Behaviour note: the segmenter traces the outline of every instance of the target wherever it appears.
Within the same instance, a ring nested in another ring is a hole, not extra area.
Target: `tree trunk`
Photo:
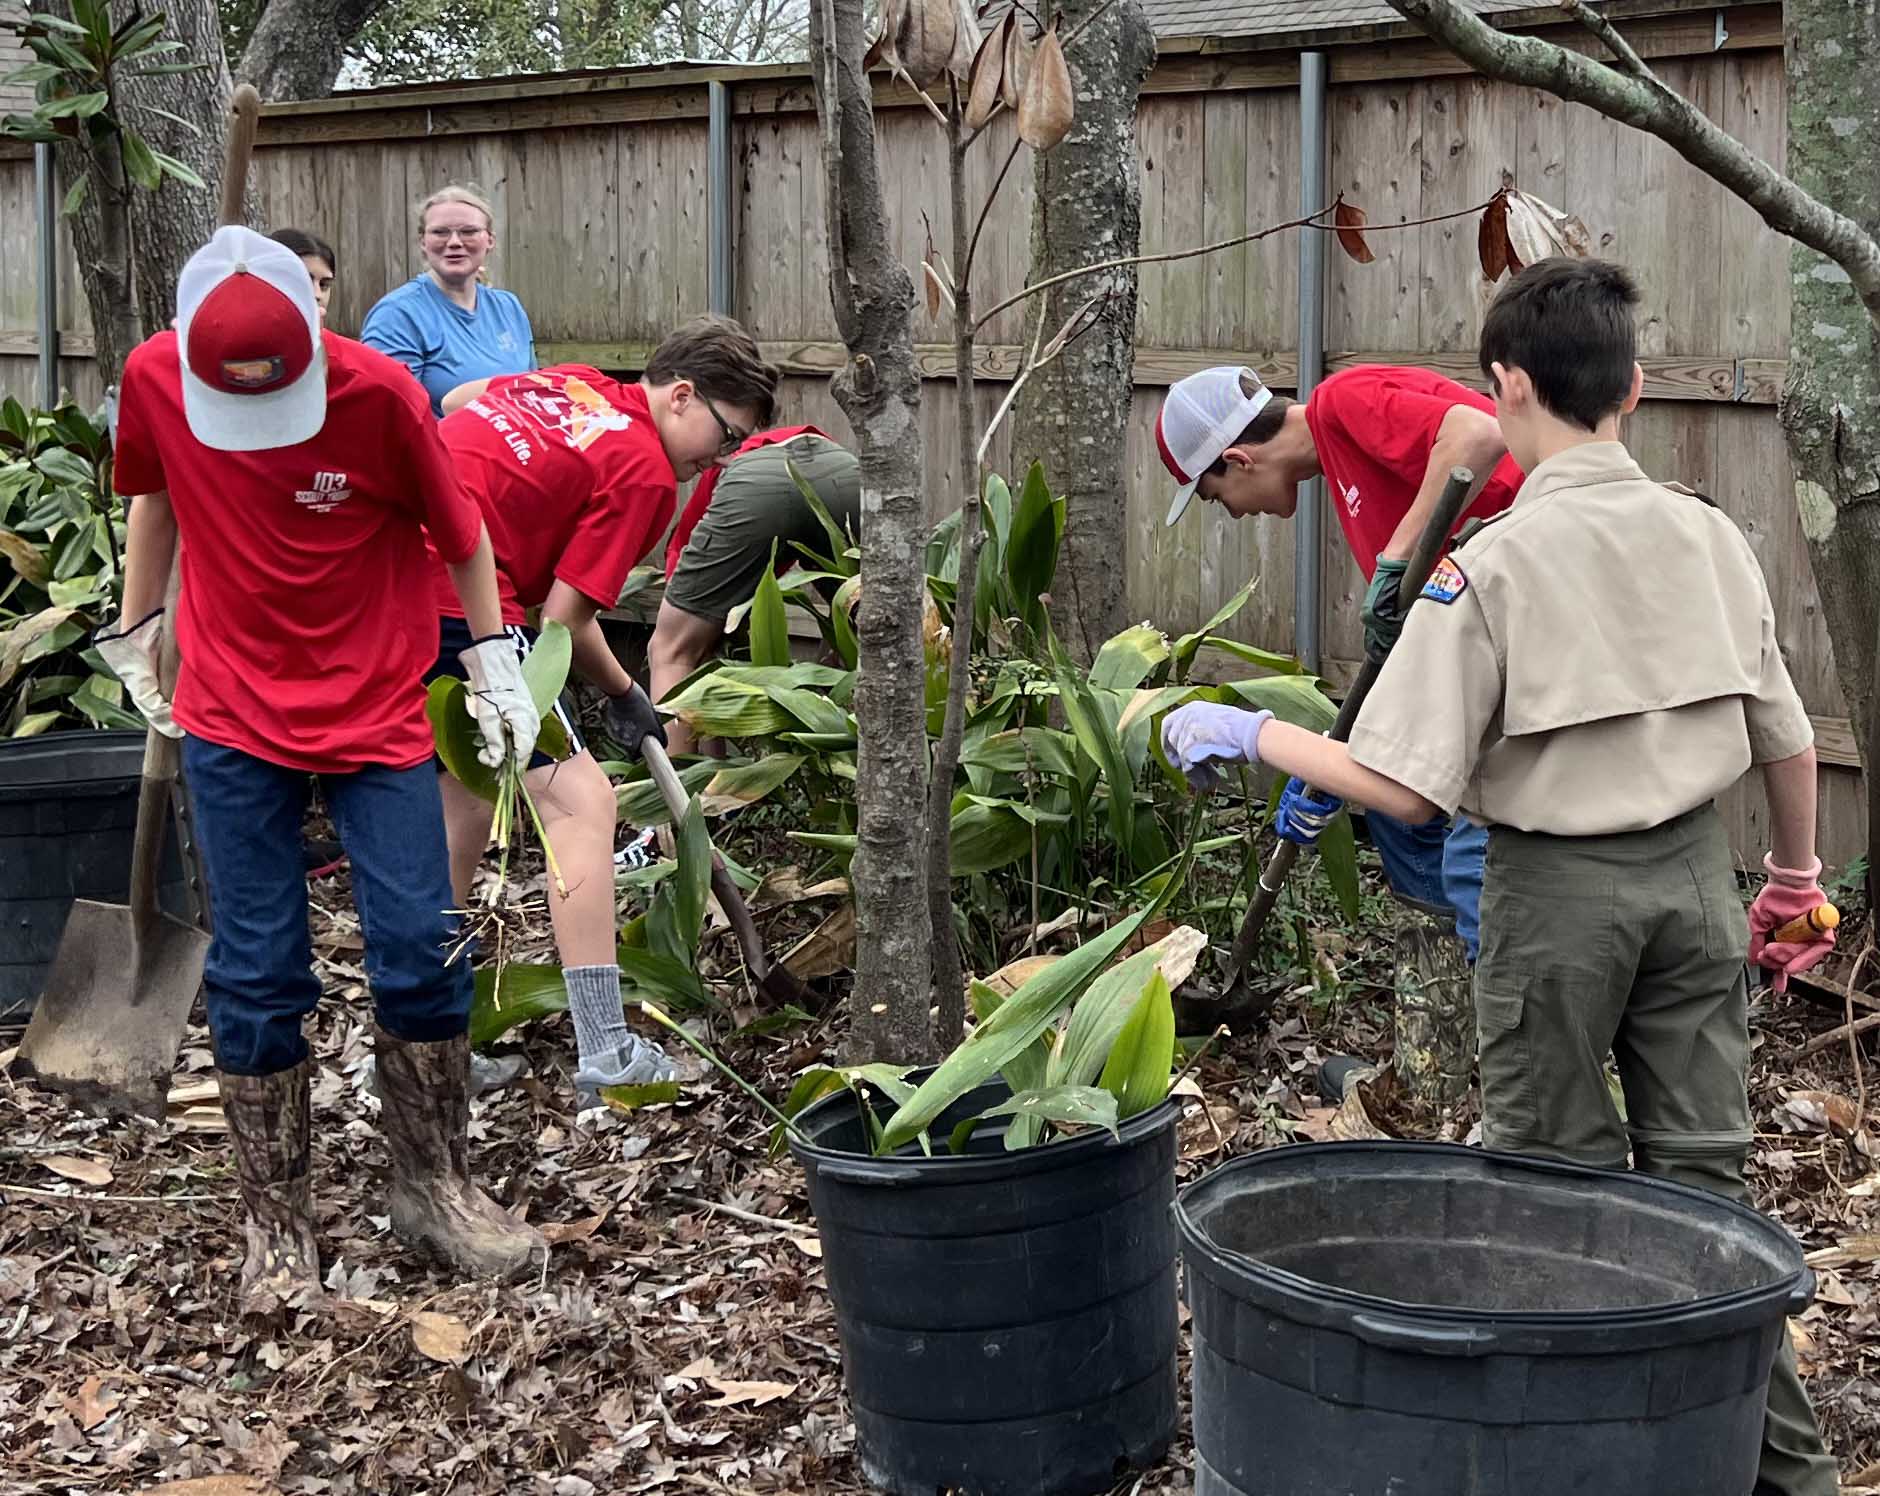
[[[1040,459],[1054,491],[1066,494],[1066,530],[1058,573],[1053,621],[1072,653],[1087,663],[1103,642],[1126,626],[1126,509],[1125,450],[1131,407],[1138,276],[1134,266],[1074,282],[1047,293],[1047,337],[1093,294],[1107,290],[1110,298],[1098,323],[1028,384],[1015,405],[1014,451],[1021,467]],[[1155,38],[1136,0],[1120,0],[1093,22],[1070,59],[1075,82],[1075,121],[1069,135],[1048,153],[1034,155],[1035,191],[1029,278],[1032,283],[1079,265],[1138,253],[1140,223],[1140,191],[1134,123],[1139,91],[1155,58]],[[1066,0],[1062,21],[1066,31],[1103,6],[1104,0]]]
[[[232,85],[223,49],[219,17],[214,0],[165,0],[166,36],[185,44],[180,54],[203,65],[198,71],[175,76],[125,77],[119,91],[126,104],[126,122],[154,149],[177,158],[193,169],[206,186],[192,189],[166,177],[156,192],[134,192],[132,206],[140,317],[145,337],[169,328],[176,311],[176,281],[185,262],[214,234],[219,215],[219,184],[226,148]],[[199,126],[194,133],[155,111],[163,109]],[[249,202],[251,222],[256,204],[251,188]]]
[[[237,77],[254,85],[265,101],[325,98],[331,93],[350,44],[366,24],[385,7],[389,0],[268,0],[240,60]]]
[[[133,249],[131,199],[136,190],[125,178],[120,152],[114,140],[90,152],[68,141],[57,146],[60,177],[67,186],[88,175],[90,185],[81,208],[71,219],[74,253],[93,328],[96,364],[106,388],[119,384],[125,359],[143,336],[138,315]]]
[[[1792,326],[1788,376],[1779,412],[1790,452],[1795,495],[1841,683],[1865,761],[1870,797],[1880,792],[1874,759],[1876,641],[1880,630],[1880,335],[1841,267],[1798,244],[1791,253]],[[1880,137],[1880,15],[1873,4],[1850,5],[1844,0],[1788,0],[1785,10],[1788,86],[1788,174],[1805,190],[1873,231],[1880,228],[1880,178],[1874,144]]]
[[[858,844],[851,871],[859,931],[849,1051],[855,1057],[909,1062],[929,1056],[930,926],[926,918],[925,807],[928,774],[923,644],[925,545],[919,376],[910,330],[915,291],[890,242],[880,183],[870,84],[861,62],[865,47],[862,0],[811,0],[811,57],[823,134],[832,304],[849,357],[831,389],[855,433],[860,470],[863,540],[857,630],[861,662],[854,696],[860,738],[857,780]]]

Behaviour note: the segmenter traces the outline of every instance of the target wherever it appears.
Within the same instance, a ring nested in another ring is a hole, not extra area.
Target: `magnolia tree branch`
[[[1337,201],[1319,212],[1204,245],[1151,254],[1111,259],[1078,267],[1041,280],[1004,299],[977,319],[975,332],[1000,313],[1029,298],[1058,285],[1125,266],[1168,262],[1203,256],[1262,239],[1288,229],[1299,228],[1336,233],[1337,225],[1327,220],[1340,205]],[[1501,190],[1482,202],[1451,212],[1391,223],[1363,225],[1362,233],[1395,231],[1479,214],[1505,194]]]
[[[1831,259],[1845,271],[1870,317],[1880,326],[1880,244],[1856,222],[1824,204],[1763,161],[1711,121],[1688,100],[1646,77],[1632,76],[1541,39],[1499,32],[1455,0],[1388,0],[1392,7],[1481,73],[1498,80],[1541,89],[1659,137],[1692,164],[1752,206],[1772,228]]]

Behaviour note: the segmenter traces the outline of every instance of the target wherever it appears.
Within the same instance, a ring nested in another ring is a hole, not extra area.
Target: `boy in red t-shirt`
[[[440,433],[464,487],[482,510],[494,548],[505,622],[518,661],[535,641],[524,610],[564,623],[573,635],[575,669],[606,693],[608,732],[635,758],[645,737],[667,741],[647,696],[620,665],[603,637],[596,615],[616,602],[632,567],[653,548],[673,517],[677,485],[708,469],[769,419],[778,375],[738,323],[708,316],[689,323],[659,344],[638,383],[622,384],[587,366],[567,365],[473,382],[448,393]],[[577,1039],[576,1095],[583,1110],[599,1105],[599,1087],[669,1080],[674,1067],[658,1045],[632,1032],[625,1021],[618,963],[614,877],[615,791],[564,715],[574,753],[559,763],[537,753],[526,778],[569,892],[549,904]],[[493,807],[447,775],[441,775],[455,896],[461,908],[488,841]],[[424,679],[462,672],[458,654],[470,631],[440,567],[436,573],[440,632],[435,663]]]
[[[389,1211],[394,1230],[472,1274],[514,1275],[547,1249],[541,1236],[480,1191],[465,1170],[471,981],[465,962],[445,964],[454,926],[443,823],[419,676],[435,652],[435,616],[425,578],[425,531],[440,551],[471,621],[462,653],[487,762],[532,747],[540,723],[501,624],[491,553],[480,515],[455,480],[420,388],[385,356],[320,328],[313,286],[294,252],[242,227],[222,227],[179,277],[177,329],[148,339],[126,361],[117,423],[115,483],[131,499],[122,618],[139,620],[99,644],[152,723],[179,737],[208,875],[213,935],[204,975],[205,1000],[246,1211],[243,1308],[264,1313],[317,1296],[321,1289],[309,1185],[311,1063],[302,1024],[321,994],[311,963],[301,832],[311,777],[318,776],[351,865],[374,1004],[377,1071],[392,1170]],[[166,578],[179,543],[182,582],[174,621],[182,662],[172,701],[164,701],[155,672]]]
[[[1363,608],[1367,653],[1386,655],[1401,629],[1404,605],[1397,591],[1408,557],[1454,466],[1469,467],[1479,478],[1464,520],[1496,514],[1510,505],[1524,475],[1509,456],[1489,398],[1434,372],[1414,367],[1369,364],[1338,372],[1318,385],[1304,404],[1270,393],[1250,369],[1218,365],[1172,385],[1157,419],[1157,441],[1162,461],[1180,485],[1165,521],[1174,526],[1196,494],[1240,519],[1259,514],[1292,517],[1299,483],[1323,475],[1353,557],[1370,582]],[[1471,962],[1477,953],[1485,828],[1442,816],[1413,827],[1374,812],[1365,818],[1393,889],[1423,903],[1451,909]],[[1342,806],[1334,797],[1310,797],[1296,778],[1283,793],[1275,829],[1287,839],[1309,846]]]

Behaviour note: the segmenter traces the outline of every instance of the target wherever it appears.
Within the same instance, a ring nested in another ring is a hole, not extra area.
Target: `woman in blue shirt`
[[[494,244],[492,211],[484,199],[468,189],[450,185],[430,195],[418,210],[418,241],[428,270],[380,299],[367,315],[360,340],[405,364],[428,392],[434,416],[442,417],[442,396],[464,382],[536,369],[531,322],[515,294],[478,283],[479,275]]]

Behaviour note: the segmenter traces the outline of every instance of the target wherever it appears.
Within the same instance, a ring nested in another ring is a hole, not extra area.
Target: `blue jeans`
[[[313,973],[302,830],[312,776],[189,736],[181,754],[206,867],[214,929],[203,984],[217,1065],[232,1074],[262,1075],[294,1067],[308,1054],[301,1021],[315,1008],[322,988]],[[375,766],[321,777],[323,794],[350,862],[353,894],[365,938],[365,963],[379,1023],[390,1035],[413,1042],[436,1042],[466,1032],[473,983],[466,960],[445,964],[456,930],[440,795],[434,766],[427,762],[404,771]]]
[[[1408,897],[1452,910],[1458,934],[1466,945],[1468,960],[1473,964],[1479,951],[1480,908],[1487,829],[1459,816],[1453,819],[1441,815],[1415,826],[1374,812],[1365,816],[1371,837],[1392,888]]]

